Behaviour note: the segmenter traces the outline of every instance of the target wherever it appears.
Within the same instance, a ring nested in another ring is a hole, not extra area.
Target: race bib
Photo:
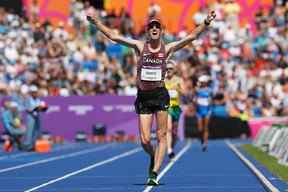
[[[171,99],[176,98],[178,97],[178,92],[175,90],[168,90],[170,98],[173,98]]]
[[[148,81],[161,81],[162,77],[162,70],[160,69],[148,69],[142,68],[141,71],[141,80]]]
[[[197,104],[204,106],[208,106],[209,104],[209,99],[205,98],[198,98],[197,100]]]

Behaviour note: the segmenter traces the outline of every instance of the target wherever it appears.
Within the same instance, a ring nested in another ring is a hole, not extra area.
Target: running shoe
[[[206,152],[208,147],[206,146],[208,145],[202,145],[202,151],[205,152]]]
[[[170,160],[174,159],[175,155],[175,154],[176,153],[172,152],[168,154],[168,156]]]
[[[147,185],[151,186],[155,186],[159,185],[159,182],[157,180],[157,173],[155,172],[151,172],[149,175],[148,182],[147,180]]]

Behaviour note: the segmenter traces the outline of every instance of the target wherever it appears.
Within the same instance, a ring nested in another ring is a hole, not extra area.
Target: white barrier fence
[[[275,125],[268,127],[264,127],[260,130],[256,136],[256,137],[253,142],[253,145],[259,148],[263,151],[264,151],[277,158],[279,163],[288,166],[288,125]]]

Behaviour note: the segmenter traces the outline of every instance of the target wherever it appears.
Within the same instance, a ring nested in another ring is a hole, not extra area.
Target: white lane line
[[[91,165],[87,167],[81,169],[77,171],[72,172],[63,176],[47,182],[32,188],[26,190],[23,192],[30,192],[35,191],[46,186],[50,185],[59,181],[61,181],[70,177],[74,176],[83,172],[88,171],[95,168],[112,162],[118,159],[124,158],[124,157],[132,155],[138,152],[143,150],[139,147],[132,150],[130,150],[119,155],[114,156],[110,158]]]
[[[116,145],[114,144],[106,144],[108,145],[101,146],[96,148],[84,150],[79,152],[75,152],[63,155],[58,156],[45,159],[37,161],[35,161],[19,165],[7,168],[1,169],[0,168],[0,173],[2,173],[14,170],[19,169],[36,165],[47,163],[53,161],[60,160],[68,158],[82,155],[93,152],[103,150],[111,146]]]
[[[185,152],[191,147],[192,143],[189,139],[189,141],[187,143],[175,157],[174,160],[169,162],[166,167],[162,170],[158,176],[157,180],[159,181],[168,171],[176,162],[177,161],[181,158],[182,154],[183,156]],[[153,186],[148,186],[142,191],[144,192],[148,192],[152,190],[153,188]]]
[[[230,141],[226,141],[226,143],[228,146],[240,159],[256,176],[259,179],[266,189],[269,189],[269,191],[274,192],[281,192],[261,173],[259,169],[256,168],[254,164],[245,157]]]
[[[35,155],[40,153],[34,152],[30,152],[32,153],[26,152],[21,152],[21,153],[13,155],[8,155],[10,154],[6,155],[8,156],[0,157],[0,160],[10,159],[15,158],[29,156]],[[52,150],[52,153],[58,151],[60,151],[72,148],[80,148],[81,146],[84,147],[81,145],[74,144],[70,144],[68,145],[60,146]],[[76,147],[74,146],[77,145]]]

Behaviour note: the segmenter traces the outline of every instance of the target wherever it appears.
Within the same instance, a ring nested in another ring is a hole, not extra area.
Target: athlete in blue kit
[[[197,89],[195,95],[196,114],[197,118],[197,126],[202,146],[202,151],[206,151],[208,146],[209,129],[208,126],[211,113],[211,100],[212,92],[208,85],[209,85],[209,76],[205,75],[199,76]]]

